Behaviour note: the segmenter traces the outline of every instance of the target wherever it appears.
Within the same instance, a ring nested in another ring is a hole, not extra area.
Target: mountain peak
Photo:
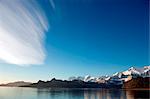
[[[133,67],[131,67],[127,70],[136,70],[136,68],[132,66]]]

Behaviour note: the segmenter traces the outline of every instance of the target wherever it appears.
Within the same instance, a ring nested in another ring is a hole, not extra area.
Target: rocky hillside
[[[128,89],[135,88],[150,88],[150,77],[142,78],[144,77],[140,77],[136,78],[133,78],[133,79],[126,82],[124,82],[123,87],[124,88],[130,88]]]

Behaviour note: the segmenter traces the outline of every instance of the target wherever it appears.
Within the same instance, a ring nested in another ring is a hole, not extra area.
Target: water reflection
[[[139,90],[125,90],[127,99],[138,99],[136,98],[141,99],[149,99],[150,97],[150,90],[148,89],[143,89],[141,90],[137,89]]]
[[[102,89],[102,90],[86,91],[84,91],[84,99],[138,99],[136,98],[141,99],[149,99],[149,92],[150,94],[149,90],[121,90],[117,89],[119,90],[113,90],[115,89],[112,90],[108,89],[110,90],[106,89]]]
[[[84,90],[80,89],[62,89],[64,88],[59,89],[55,88],[56,89],[38,89],[37,92],[39,98],[37,99],[41,99],[41,97],[46,96],[46,97],[49,96],[52,98],[44,98],[47,99],[84,99],[84,95],[83,97],[84,93]]]
[[[112,89],[114,90],[102,89],[101,90],[87,91],[84,92],[84,99],[126,99],[125,96],[125,92],[120,90],[116,90]]]
[[[143,89],[145,90],[128,90],[110,89],[62,89],[64,88],[58,89],[57,88],[51,89],[46,89],[28,88],[21,88],[13,87],[15,88],[9,87],[0,87],[0,99],[149,99],[149,90]]]
[[[59,99],[61,97],[66,97],[61,99],[136,99],[138,98],[143,99],[148,99],[149,97],[149,90],[129,90],[113,89],[39,89],[37,90],[38,96],[39,97],[48,96],[48,95],[54,99]],[[49,99],[51,98],[46,98]],[[40,97],[39,99],[41,99]]]

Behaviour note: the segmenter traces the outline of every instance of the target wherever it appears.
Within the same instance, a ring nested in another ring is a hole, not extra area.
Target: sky
[[[15,0],[11,1],[7,0],[0,0],[0,83],[3,83],[21,80],[35,82],[39,80],[49,80],[53,78],[66,79],[71,76],[83,76],[88,75],[95,76],[110,75],[116,72],[125,70],[132,66],[139,68],[149,64],[149,9],[148,0],[88,0],[19,0]]]

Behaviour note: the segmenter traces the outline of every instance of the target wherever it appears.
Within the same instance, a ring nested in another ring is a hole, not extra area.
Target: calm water
[[[99,89],[42,89],[30,88],[26,88],[8,87],[0,87],[0,99],[149,99],[149,90],[117,90]]]

